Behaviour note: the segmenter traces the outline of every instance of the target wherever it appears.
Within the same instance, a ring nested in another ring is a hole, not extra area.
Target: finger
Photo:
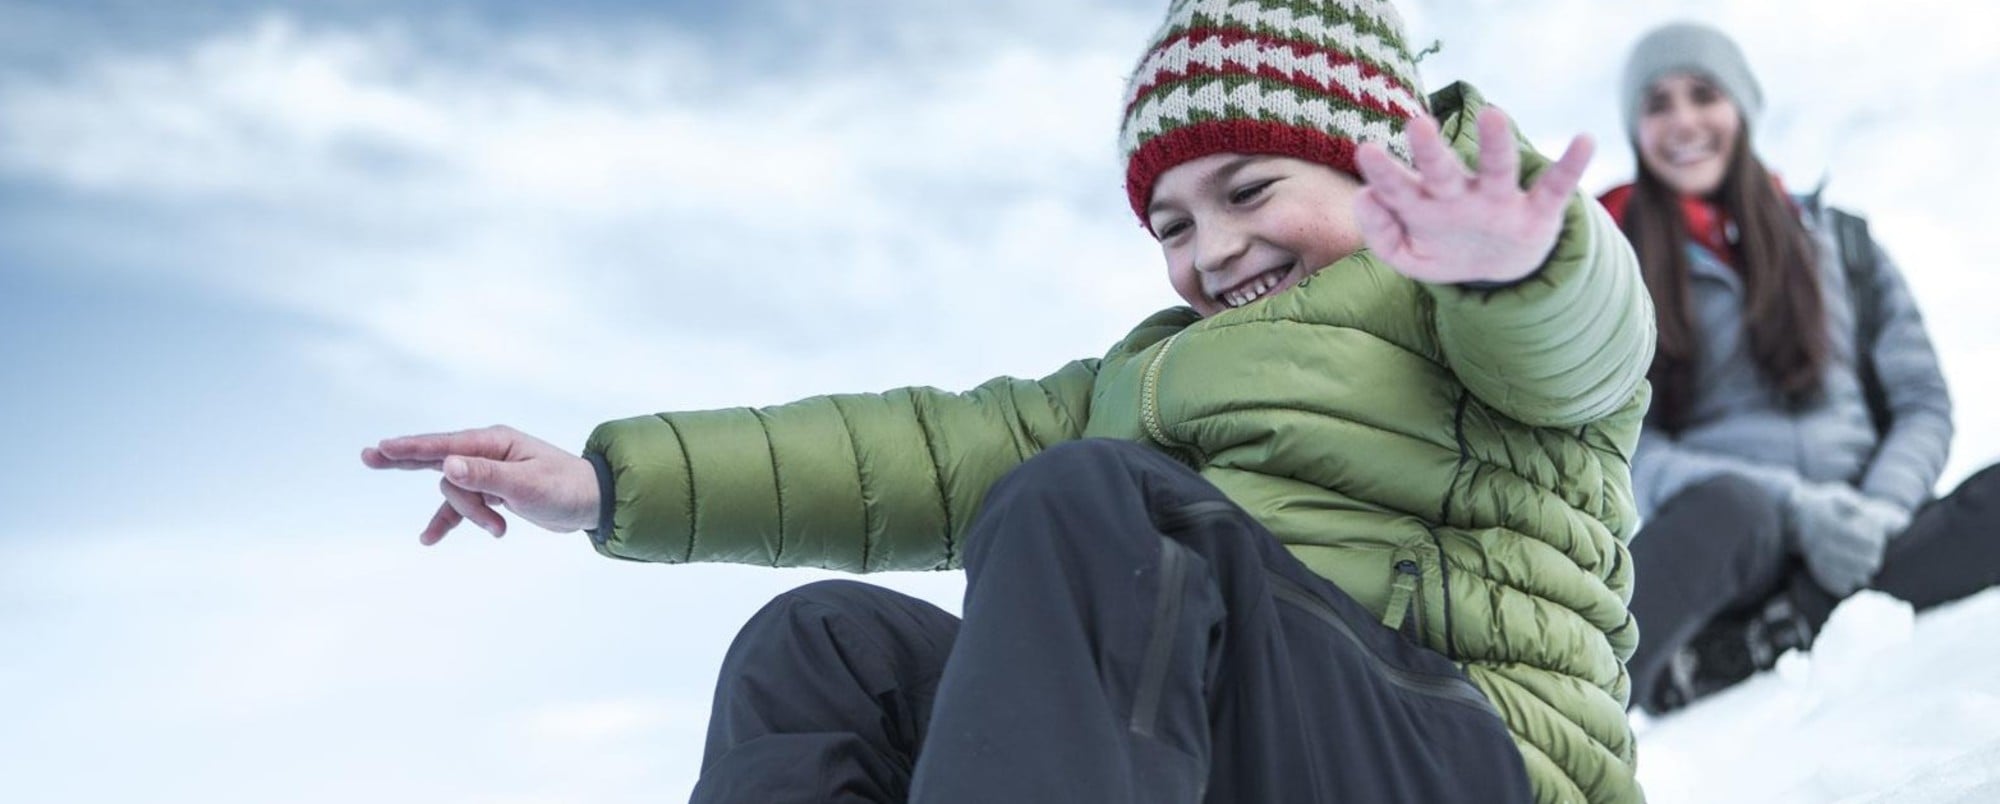
[[[1490,193],[1512,193],[1518,189],[1519,154],[1514,142],[1506,115],[1495,107],[1488,107],[1480,111],[1477,120],[1479,148],[1478,180],[1481,190]]]
[[[462,516],[447,502],[442,503],[432,519],[420,535],[420,543],[427,546],[433,545],[442,540],[447,533],[462,521]]]
[[[456,486],[448,480],[440,479],[440,488],[450,506],[460,515],[496,537],[503,535],[505,530],[505,519],[485,503],[481,495]]]
[[[440,462],[433,460],[401,460],[389,458],[378,449],[370,446],[362,451],[362,462],[371,468],[380,469],[394,469],[409,470],[428,469],[435,470],[440,468]]]
[[[1455,199],[1464,192],[1469,177],[1464,164],[1445,142],[1434,121],[1427,116],[1410,119],[1406,129],[1412,152],[1412,161],[1418,172],[1423,191],[1436,199]]]
[[[422,434],[385,439],[377,444],[377,450],[385,457],[398,460],[440,460],[453,454],[500,458],[506,457],[516,440],[516,433],[510,428],[496,426],[448,433]]]
[[[1404,229],[1394,213],[1381,202],[1372,188],[1363,188],[1354,199],[1354,218],[1365,244],[1379,254],[1388,254],[1403,242],[1405,235]]]
[[[1356,165],[1369,191],[1387,209],[1406,205],[1420,199],[1422,194],[1418,184],[1419,178],[1410,168],[1388,153],[1387,149],[1376,143],[1366,143],[1356,151]]]
[[[1539,176],[1529,194],[1530,208],[1541,214],[1548,214],[1565,206],[1578,186],[1594,151],[1594,143],[1588,135],[1581,134],[1574,138],[1559,159]]]
[[[465,490],[490,494],[509,499],[517,499],[532,495],[535,489],[531,478],[526,475],[528,471],[522,462],[508,462],[454,454],[441,462],[441,470],[448,481]]]

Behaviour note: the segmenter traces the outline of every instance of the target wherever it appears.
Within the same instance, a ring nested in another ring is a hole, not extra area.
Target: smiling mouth
[[[1230,309],[1239,308],[1261,299],[1281,284],[1284,278],[1290,273],[1296,262],[1291,262],[1262,273],[1212,296]]]
[[[1711,145],[1696,145],[1665,149],[1663,155],[1667,163],[1674,166],[1685,166],[1702,162],[1713,158],[1719,155],[1720,150]]]

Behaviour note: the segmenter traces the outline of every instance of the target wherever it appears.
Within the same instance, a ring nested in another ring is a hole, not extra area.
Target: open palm
[[[1398,161],[1377,143],[1365,144],[1355,159],[1366,185],[1356,200],[1355,217],[1367,246],[1394,269],[1411,278],[1435,284],[1514,282],[1534,274],[1554,247],[1565,208],[1594,150],[1587,135],[1574,138],[1562,156],[1525,191],[1519,185],[1520,162],[1505,114],[1489,106],[1477,116],[1479,155],[1477,173],[1469,170],[1445,142],[1434,118],[1412,118],[1407,127],[1414,169]]]

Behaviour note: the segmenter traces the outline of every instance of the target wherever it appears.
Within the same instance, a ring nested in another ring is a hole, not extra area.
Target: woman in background
[[[1635,247],[1657,312],[1658,348],[1649,375],[1655,394],[1632,469],[1643,528],[1632,544],[1637,582],[1631,607],[1642,635],[1630,665],[1634,703],[1651,712],[1664,712],[1769,667],[1785,649],[1808,646],[1838,600],[1872,586],[1925,609],[2000,584],[2000,472],[1989,466],[1941,499],[1932,499],[1953,430],[1946,387],[1918,310],[1896,266],[1868,239],[1860,220],[1788,194],[1753,151],[1750,127],[1763,99],[1738,47],[1720,31],[1699,24],[1673,24],[1654,30],[1637,44],[1622,75],[1623,113],[1639,167],[1636,180],[1601,197]]]

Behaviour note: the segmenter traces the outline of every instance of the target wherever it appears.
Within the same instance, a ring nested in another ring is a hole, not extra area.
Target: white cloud
[[[408,361],[423,370],[595,399],[648,397],[659,405],[768,401],[832,386],[860,390],[913,382],[962,386],[1000,371],[1037,372],[1101,350],[1140,314],[1170,301],[1147,242],[1121,209],[1112,133],[1127,44],[1143,37],[1143,23],[1107,27],[1094,46],[1057,51],[1000,30],[989,46],[904,70],[660,79],[681,66],[721,61],[720,45],[672,35],[604,57],[606,42],[580,35],[495,38],[475,60],[432,59],[420,29],[312,27],[277,15],[164,55],[104,55],[55,78],[0,77],[0,167],[21,180],[184,214],[142,264],[330,321],[353,343],[314,352],[345,355],[340,366]],[[89,233],[122,240],[123,219],[102,221]],[[992,353],[993,364],[960,367],[965,354]],[[1030,311],[1054,325],[1038,332],[1023,324]]]
[[[709,711],[705,705],[689,706],[682,702],[641,698],[580,701],[548,704],[525,714],[519,726],[526,738],[541,741],[593,744],[629,738],[669,726],[698,729],[705,727]]]
[[[522,531],[502,542],[465,533],[429,550],[383,534],[402,530],[402,518],[364,517],[368,524],[351,534],[304,525],[290,533],[229,539],[226,529],[146,529],[48,541],[0,532],[0,630],[18,650],[0,651],[0,775],[12,801],[643,801],[686,794],[699,765],[715,668],[736,628],[778,591],[831,573],[730,567],[678,568],[607,563],[579,544],[581,537]],[[933,573],[881,576],[879,582],[933,599],[955,600],[962,576]],[[104,756],[120,756],[120,774],[100,773]]]

